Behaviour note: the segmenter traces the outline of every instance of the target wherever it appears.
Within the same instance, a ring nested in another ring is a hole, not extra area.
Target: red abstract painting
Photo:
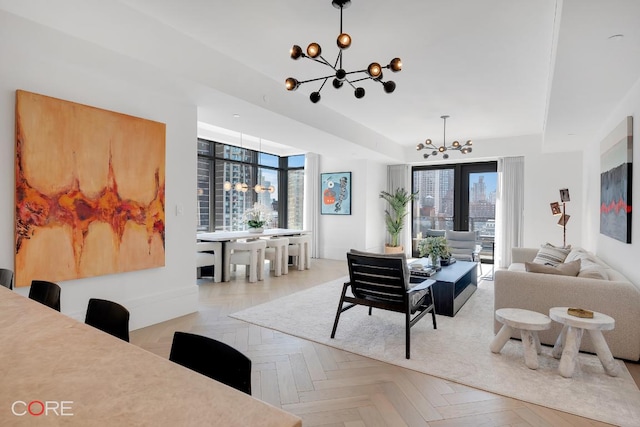
[[[15,282],[16,286],[29,286],[32,280],[60,281],[165,266],[165,124],[19,90],[16,94],[16,147],[15,170],[16,183],[15,204]]]

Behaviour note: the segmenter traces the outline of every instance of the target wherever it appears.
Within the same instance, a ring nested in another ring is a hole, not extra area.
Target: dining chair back
[[[229,242],[225,244],[226,259],[229,265],[246,265],[249,278],[249,282],[256,282],[264,279],[264,268],[266,241],[259,239],[245,242],[239,241]]]
[[[209,276],[213,277],[214,282],[221,282],[222,278],[222,242],[196,242],[196,256],[197,278],[201,278],[203,276]]]
[[[174,335],[169,358],[172,361],[250,395],[251,395],[251,360],[238,350],[226,344],[211,338],[200,335],[176,331]]]
[[[61,290],[60,286],[52,282],[40,280],[32,280],[28,296],[29,298],[49,307],[60,312],[60,300]]]
[[[0,285],[6,287],[11,290],[12,288],[13,290],[13,278],[14,274],[12,270],[8,269],[0,268]]]
[[[129,343],[129,325],[130,313],[124,306],[112,301],[101,299],[91,298],[88,303],[85,321],[86,324],[94,327],[123,340]]]
[[[288,237],[289,241],[289,255],[293,258],[293,262],[298,270],[310,269],[311,253],[311,234],[303,234],[305,235],[292,236]]]

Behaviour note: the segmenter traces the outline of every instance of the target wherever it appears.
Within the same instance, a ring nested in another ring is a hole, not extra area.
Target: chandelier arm
[[[353,83],[369,79],[371,79],[371,77],[367,76],[368,77],[359,78],[361,79],[352,80],[351,82]]]
[[[327,81],[329,77],[332,77],[330,76],[329,76],[325,78],[324,81],[320,87],[317,92],[319,93],[323,88]]]
[[[328,75],[330,76],[327,76],[311,79],[303,81],[299,81],[299,84],[307,83],[310,82],[317,81],[330,78],[331,77],[333,77],[333,75]]]
[[[308,56],[304,58],[306,58],[314,61],[326,66],[328,66],[331,68],[335,69],[336,68],[329,63],[321,56],[320,55],[321,60],[314,58],[308,57]]]

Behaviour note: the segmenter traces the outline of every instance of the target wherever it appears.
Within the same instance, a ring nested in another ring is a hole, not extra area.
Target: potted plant
[[[243,215],[244,221],[247,225],[249,227],[249,231],[255,233],[260,233],[264,231],[264,226],[270,221],[272,216],[271,212],[268,207],[265,206],[258,203],[255,203],[253,208],[246,210]]]
[[[430,257],[432,266],[437,267],[440,265],[440,259],[450,258],[450,250],[447,244],[446,238],[441,236],[432,236],[421,240],[418,244],[418,249],[420,258],[426,255]]]
[[[391,238],[390,243],[385,245],[385,253],[400,253],[404,251],[403,247],[398,243],[400,233],[404,226],[407,213],[407,205],[416,198],[418,192],[410,193],[403,188],[397,188],[393,194],[385,191],[380,191],[380,197],[388,202],[389,208],[385,210],[385,222],[387,230]]]

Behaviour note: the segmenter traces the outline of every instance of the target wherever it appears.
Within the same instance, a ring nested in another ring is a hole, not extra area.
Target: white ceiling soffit
[[[410,148],[428,137],[438,142],[442,135],[442,115],[448,113],[447,140],[502,140],[513,136],[544,134],[545,150],[576,149],[568,133],[590,136],[640,75],[638,25],[640,1],[636,0],[403,0],[355,0],[344,12],[344,29],[352,35],[353,45],[344,53],[345,69],[364,69],[372,60],[384,64],[394,57],[402,57],[404,68],[400,74],[384,73],[398,83],[394,94],[385,94],[377,82],[363,82],[367,95],[358,101],[350,90],[324,87],[320,104],[311,104],[307,95],[318,87],[308,83],[295,92],[284,90],[284,78],[291,76],[302,80],[325,75],[327,68],[307,60],[291,61],[288,51],[294,43],[304,47],[313,40],[321,44],[329,61],[335,60],[339,13],[328,0],[230,1],[208,0],[125,0],[106,2],[99,0],[34,0],[22,1],[0,0],[3,9],[178,76],[198,112],[200,121],[297,148],[335,156],[345,155],[392,162],[413,160]],[[608,36],[622,32],[626,36],[612,50]]]
[[[616,0],[612,1],[590,0],[564,0],[561,4],[561,22],[557,36],[555,63],[549,98],[543,145],[544,151],[560,151],[579,150],[602,132],[601,125],[640,77],[640,0]]]

